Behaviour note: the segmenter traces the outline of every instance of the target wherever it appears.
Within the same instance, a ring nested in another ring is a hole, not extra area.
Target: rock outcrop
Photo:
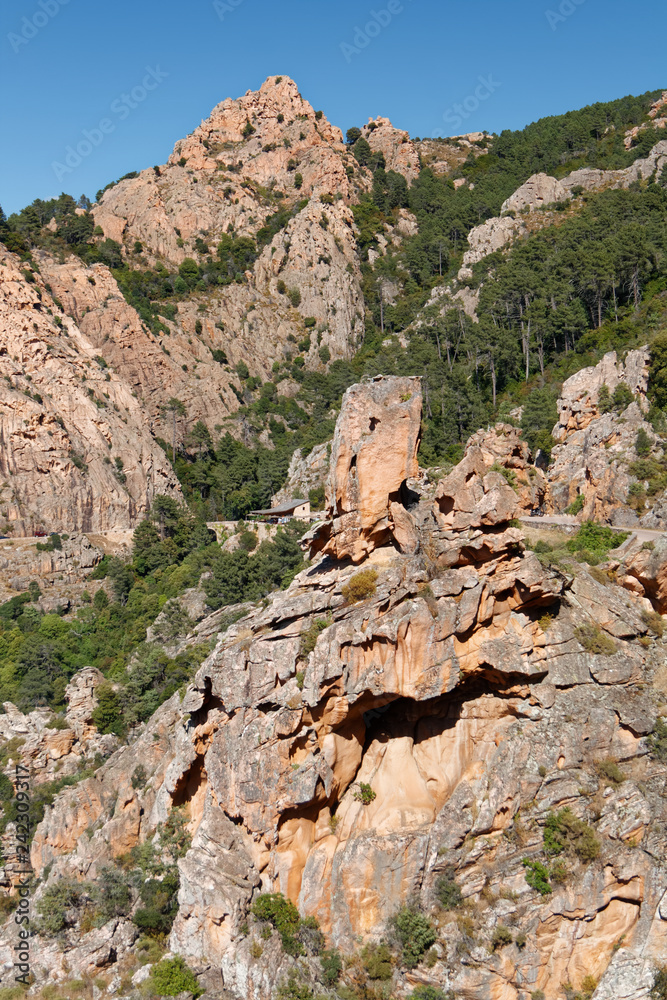
[[[481,437],[431,495],[413,478],[421,399],[418,380],[384,378],[353,387],[345,396],[332,451],[330,554],[317,556],[286,590],[251,608],[222,635],[185,693],[165,702],[132,744],[118,750],[92,777],[61,793],[37,830],[31,855],[38,874],[51,864],[46,886],[59,877],[89,878],[137,844],[154,839],[175,806],[185,810],[193,843],[180,863],[179,911],[169,939],[172,950],[222,971],[222,985],[233,995],[268,1000],[278,978],[296,966],[280,949],[278,935],[258,946],[255,923],[247,931],[248,909],[258,891],[283,891],[305,915],[316,916],[330,943],[349,951],[358,940],[379,940],[397,907],[416,897],[436,921],[439,937],[432,963],[410,972],[401,991],[424,981],[475,999],[521,1000],[536,989],[553,999],[566,981],[578,988],[587,974],[599,979],[602,996],[611,997],[616,983],[647,982],[664,946],[664,766],[648,758],[644,739],[656,717],[649,687],[663,650],[647,641],[641,601],[609,582],[606,588],[584,571],[570,577],[544,568],[511,523],[518,509],[518,495],[488,461],[500,458],[492,438]],[[523,859],[540,860],[545,818],[565,806],[594,827],[600,855],[568,855],[561,881],[544,897],[526,882]],[[126,960],[134,940],[129,922],[116,920],[69,943],[64,954],[45,944],[44,963],[54,981]],[[468,904],[463,921],[436,906],[438,880],[453,874]],[[404,545],[391,499],[408,478],[410,545]],[[579,625],[594,622],[614,645],[600,654],[582,646]],[[494,950],[493,933],[509,924],[520,943]],[[606,781],[599,762],[621,761],[625,780]],[[143,782],[131,780],[141,764]],[[10,954],[3,940],[0,961]]]
[[[557,443],[552,452],[553,461],[548,474],[547,506],[555,512],[561,513],[581,494],[584,498],[583,515],[585,519],[608,520],[614,512],[625,507],[632,478],[627,465],[636,458],[635,445],[639,429],[654,434],[644,417],[647,411],[648,349],[643,349],[629,352],[624,362],[618,361],[615,352],[609,352],[595,367],[583,369],[564,382],[558,405],[559,419],[552,433]],[[600,390],[605,384],[612,395],[619,384],[624,384],[635,399],[628,405],[623,405],[622,415],[615,410],[601,414],[598,403]],[[636,515],[627,508],[628,523],[636,523]]]
[[[368,383],[348,389],[344,396],[331,451],[331,470],[326,491],[328,522],[318,530],[312,549],[340,560],[349,558],[356,563],[361,562],[378,546],[393,538],[402,551],[414,550],[416,542],[411,520],[406,508],[409,497],[407,481],[418,473],[417,454],[421,430],[420,426],[422,401],[421,382],[418,378],[385,378],[378,376]]]
[[[547,480],[545,474],[533,464],[530,449],[522,437],[520,429],[509,424],[500,423],[486,430],[481,430],[472,435],[466,445],[465,456],[478,449],[486,467],[500,469],[508,482],[516,493],[518,509],[524,513],[543,504],[547,487]]]

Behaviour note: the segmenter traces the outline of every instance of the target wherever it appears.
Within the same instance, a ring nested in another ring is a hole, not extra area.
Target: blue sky
[[[293,76],[305,97],[344,130],[381,114],[416,136],[520,127],[542,116],[667,85],[664,51],[665,7],[663,0],[641,0],[632,4],[615,0],[480,0],[454,3],[449,0],[289,0],[189,0],[118,0],[103,4],[89,0],[5,0],[0,13],[0,125],[4,148],[0,163],[0,203],[8,214],[38,197],[49,198],[63,191],[94,198],[96,190],[125,173],[164,162],[177,139],[191,132],[219,101],[258,87],[269,74]],[[91,146],[86,156],[66,162],[67,149],[85,141]],[[463,104],[466,118],[454,108]]]

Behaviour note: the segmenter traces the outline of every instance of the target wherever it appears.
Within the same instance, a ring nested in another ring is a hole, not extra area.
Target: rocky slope
[[[630,526],[639,523],[638,515],[627,506],[629,486],[635,480],[627,467],[639,457],[636,450],[637,434],[641,430],[654,439],[654,432],[646,417],[649,407],[647,396],[649,351],[645,349],[628,352],[624,361],[618,360],[615,352],[607,353],[596,367],[582,369],[564,382],[558,404],[559,420],[552,433],[558,443],[553,450],[548,476],[547,508],[552,512],[561,513],[581,495],[584,502],[580,510],[584,519],[599,520]],[[600,390],[604,384],[612,395],[620,384],[628,388],[630,395],[622,405],[602,413],[600,405]]]
[[[667,880],[664,869],[665,767],[649,756],[646,739],[667,692],[661,670],[663,642],[648,637],[650,601],[587,573],[547,569],[524,547],[522,532],[511,524],[519,509],[517,494],[497,470],[498,447],[473,440],[462,462],[438,484],[428,485],[414,467],[422,404],[418,379],[378,379],[347,391],[337,426],[327,490],[328,520],[308,537],[313,559],[287,590],[254,607],[223,633],[187,690],[163,705],[140,734],[75,789],[65,789],[46,813],[32,844],[32,864],[43,879],[36,898],[60,878],[90,879],[136,844],[154,840],[175,808],[185,811],[193,842],[179,864],[182,884],[169,947],[186,956],[209,989],[265,1000],[290,970],[311,978],[318,963],[290,958],[247,912],[259,892],[280,890],[319,922],[330,943],[349,953],[361,941],[379,941],[397,908],[416,898],[435,924],[437,937],[432,962],[394,970],[394,993],[403,998],[416,983],[431,983],[472,1000],[524,1000],[540,989],[548,1000],[561,996],[561,983],[579,988],[587,975],[599,980],[595,1000],[640,1000],[665,952]],[[63,940],[39,942],[43,972],[56,982],[89,974],[137,976],[133,947],[138,931],[126,917],[85,932],[76,922]],[[568,850],[551,894],[542,895],[526,882],[523,859],[543,862],[544,821],[569,806],[595,850]],[[452,911],[438,906],[439,879],[457,883],[464,901]],[[608,640],[587,646],[583,623]],[[11,963],[9,929],[5,929],[0,960]],[[343,975],[348,987],[356,975],[354,963]]]
[[[4,524],[18,535],[32,535],[35,529],[74,531],[97,531],[133,525],[157,493],[180,494],[180,488],[165,455],[151,436],[140,401],[128,381],[109,368],[101,355],[100,345],[59,308],[43,280],[30,268],[20,269],[18,258],[0,246],[0,375],[0,467],[2,478],[0,509]]]

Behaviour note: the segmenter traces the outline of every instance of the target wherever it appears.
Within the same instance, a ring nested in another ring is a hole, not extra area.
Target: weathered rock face
[[[347,558],[359,563],[376,547],[393,537],[402,551],[414,550],[415,539],[410,517],[404,506],[408,498],[406,481],[418,473],[417,452],[419,443],[422,399],[420,380],[415,378],[384,378],[380,376],[365,385],[351,387],[345,394],[331,450],[331,472],[327,487],[327,508],[330,520],[319,532],[312,549],[341,560]]]
[[[547,488],[547,481],[544,473],[532,464],[530,449],[522,438],[520,429],[508,424],[500,423],[485,431],[481,430],[472,435],[466,446],[466,456],[476,448],[480,451],[486,467],[498,466],[507,471],[507,480],[517,495],[518,508],[523,512],[542,506]]]
[[[652,428],[644,419],[649,406],[646,395],[648,379],[648,349],[629,352],[624,362],[617,361],[615,352],[610,352],[593,368],[582,369],[564,383],[558,404],[559,420],[552,433],[558,444],[552,451],[553,462],[548,475],[549,483],[547,504],[552,511],[562,512],[582,493],[585,499],[583,518],[605,520],[625,506],[632,479],[627,468],[628,463],[637,457],[634,449],[639,428],[653,436]],[[619,383],[625,384],[636,398],[620,415],[616,412],[601,414],[598,407],[598,397],[602,385],[606,384],[612,394]],[[628,510],[629,519],[636,521],[635,514]]]
[[[518,234],[525,232],[526,228],[522,220],[506,216],[490,219],[470,231],[468,235],[469,250],[464,253],[463,262],[463,267],[469,269],[473,265],[492,253],[502,248],[516,238]]]
[[[637,541],[625,554],[620,582],[634,592],[649,598],[654,607],[663,615],[667,610],[667,539],[663,536],[656,539],[651,548],[645,548]]]
[[[0,246],[0,374],[0,470],[5,481],[0,498],[3,515],[16,535],[31,535],[36,527],[59,531],[93,531],[134,525],[156,493],[179,494],[181,490],[161,448],[153,441],[144,421],[143,412],[128,383],[98,364],[96,347],[70,319],[62,314],[42,282],[26,282],[16,257]],[[121,482],[110,459],[123,456],[125,483]]]
[[[570,194],[560,181],[544,173],[539,173],[532,176],[511,195],[502,205],[502,212],[514,211],[518,212],[527,207],[530,211],[544,206],[568,199]]]
[[[565,980],[578,987],[585,975],[596,975],[607,998],[633,967],[636,983],[647,981],[664,944],[664,767],[648,758],[643,738],[656,719],[650,685],[663,653],[637,641],[647,630],[641,612],[649,603],[583,572],[568,577],[545,570],[511,522],[519,500],[503,475],[488,468],[500,449],[491,435],[471,444],[463,461],[436,488],[435,499],[414,489],[408,513],[415,545],[397,548],[391,532],[367,536],[374,544],[364,568],[374,568],[377,579],[356,601],[342,593],[351,576],[347,535],[331,533],[345,560],[323,555],[266,605],[252,607],[223,634],[186,693],[165,703],[132,745],[122,748],[92,777],[60,795],[37,830],[31,857],[38,873],[53,861],[48,883],[60,876],[92,878],[112,858],[153,837],[175,805],[185,808],[194,840],[180,867],[179,911],[169,942],[173,950],[221,969],[225,988],[238,996],[269,1000],[278,978],[293,967],[273,937],[258,960],[254,927],[244,936],[250,902],[257,891],[282,891],[318,920],[331,942],[349,951],[358,937],[379,939],[396,908],[416,895],[438,923],[437,961],[410,974],[404,988],[426,981],[476,1000],[520,1000],[539,988],[552,1000]],[[357,494],[377,523],[395,479],[399,486],[411,468],[419,419],[419,388],[415,380],[382,379],[354,387],[346,395],[334,441],[331,497],[350,497],[350,451],[362,468],[372,468],[374,441],[370,431],[354,452],[351,428],[363,432],[374,415],[396,430],[402,461],[388,452],[382,490],[370,490],[360,475]],[[540,859],[545,816],[565,806],[595,826],[602,853],[590,863],[568,856],[566,881],[545,898],[527,885],[522,858]],[[54,979],[92,968],[90,955],[102,954],[112,938],[118,959],[132,947],[131,934],[115,926],[59,955],[44,949]],[[470,905],[468,929],[435,907],[436,881],[450,868]],[[598,622],[617,650],[605,656],[585,651],[575,629],[584,622]],[[525,946],[492,950],[493,930],[505,924],[526,935]],[[597,763],[609,759],[621,761],[626,781],[606,784]],[[309,652],[301,636],[317,621],[319,632]],[[132,778],[140,764],[149,777],[144,788],[134,788]],[[364,806],[358,793],[361,783],[370,785],[376,797]],[[11,954],[1,940],[0,963]]]

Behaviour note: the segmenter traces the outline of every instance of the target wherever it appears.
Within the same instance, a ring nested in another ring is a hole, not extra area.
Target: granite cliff
[[[561,984],[598,983],[595,999],[644,997],[665,949],[664,796],[665,766],[651,754],[650,734],[666,696],[662,650],[651,601],[591,575],[583,565],[568,573],[541,563],[515,525],[519,496],[499,471],[493,448],[472,440],[463,461],[436,484],[419,473],[414,459],[421,418],[420,380],[380,378],[347,391],[337,426],[327,490],[327,521],[304,539],[313,559],[287,589],[252,607],[223,631],[191,684],[164,704],[137,736],[76,787],[64,789],[45,813],[32,844],[32,862],[40,881],[36,899],[62,879],[89,883],[139,844],[160,844],[168,817],[183,816],[191,837],[181,859],[178,910],[168,942],[172,952],[184,955],[209,991],[264,1000],[291,974],[313,981],[320,966],[314,958],[292,959],[271,927],[251,916],[252,901],[278,890],[318,923],[330,946],[345,952],[383,939],[400,907],[418,907],[435,928],[428,964],[393,959],[393,991],[402,998],[420,982],[475,1000],[525,1000],[540,989],[549,1000],[561,996]],[[39,943],[44,974],[54,982],[104,972],[116,984],[142,981],[134,947],[138,933],[128,914],[86,931],[73,909],[65,935]],[[352,960],[339,983],[351,989],[365,968]],[[78,692],[95,688],[93,677],[76,683],[69,700],[89,704]],[[561,845],[549,856],[545,830],[555,830]],[[443,905],[443,885],[455,888],[453,906]],[[396,442],[391,465],[386,464],[387,434]],[[7,929],[0,957],[11,963]],[[78,741],[92,738],[79,722]]]

